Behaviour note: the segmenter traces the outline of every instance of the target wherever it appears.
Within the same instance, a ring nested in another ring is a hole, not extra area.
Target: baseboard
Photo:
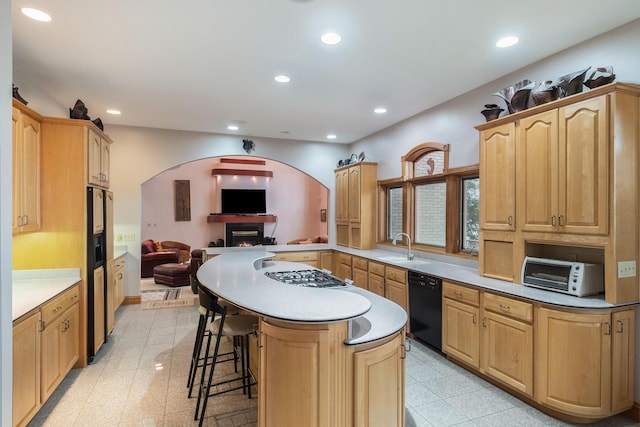
[[[640,402],[634,402],[634,403],[633,407],[626,412],[625,413],[626,415],[636,422],[640,422]]]
[[[141,296],[139,295],[135,296],[125,296],[125,298],[123,302],[124,305],[139,304],[141,303]]]

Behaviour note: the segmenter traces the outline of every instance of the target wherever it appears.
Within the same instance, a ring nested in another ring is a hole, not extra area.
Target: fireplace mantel
[[[273,215],[252,215],[250,214],[244,215],[218,214],[216,215],[208,215],[207,219],[207,223],[269,223],[277,221],[277,216]]]

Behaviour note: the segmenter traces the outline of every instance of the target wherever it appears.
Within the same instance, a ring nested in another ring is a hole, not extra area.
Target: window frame
[[[385,245],[391,245],[391,239],[387,237],[388,224],[387,191],[391,188],[402,187],[403,199],[403,231],[410,235],[413,243],[415,239],[415,185],[432,182],[446,182],[446,234],[445,247],[414,243],[413,247],[420,251],[477,258],[477,252],[462,249],[462,179],[467,178],[479,177],[479,164],[449,169],[448,164],[449,145],[431,142],[416,146],[401,158],[403,177],[394,178],[378,181],[378,205],[379,209],[378,222],[378,244]],[[414,162],[433,151],[444,151],[445,160],[443,174],[415,177]],[[402,246],[407,243],[403,239]]]

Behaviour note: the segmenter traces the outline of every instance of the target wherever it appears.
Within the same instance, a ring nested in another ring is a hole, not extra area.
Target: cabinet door
[[[443,352],[452,357],[478,369],[480,368],[479,357],[479,330],[478,326],[479,318],[479,309],[475,307],[445,298],[443,298],[443,334],[442,338]]]
[[[559,213],[558,208],[558,137],[557,110],[552,110],[522,119],[519,126],[518,169],[520,212],[519,217],[521,230],[551,232],[557,226]]]
[[[375,274],[369,273],[368,280],[368,290],[380,296],[385,296],[384,281],[384,277]]]
[[[573,104],[559,109],[559,206],[561,231],[571,233],[604,235],[608,233],[608,222],[609,190],[608,186],[609,160],[609,104],[607,95]]]
[[[359,166],[354,166],[349,169],[348,182],[348,218],[350,222],[361,222],[361,202],[360,198],[361,194],[361,172]]]
[[[12,396],[13,426],[24,426],[36,413],[40,407],[40,366],[41,360],[40,313],[38,312],[23,320],[13,326],[13,373]]]
[[[17,109],[12,108],[12,141],[13,157],[12,161],[13,173],[13,186],[12,201],[13,205],[12,216],[12,233],[40,230],[40,123],[34,119],[22,113]]]
[[[344,222],[348,221],[348,202],[349,198],[348,191],[348,169],[344,169],[336,172],[336,222],[344,221]]]
[[[41,381],[41,398],[42,402],[46,401],[61,381],[64,375],[61,370],[60,350],[62,329],[64,328],[64,319],[59,317],[51,324],[46,326],[42,334],[42,351],[41,370],[42,374]]]
[[[124,301],[125,295],[124,297],[125,269],[125,263],[124,258],[121,258],[116,261],[115,274],[115,286],[114,311],[117,310]]]
[[[531,396],[533,392],[533,329],[532,325],[490,312],[485,311],[483,319],[482,360],[482,369],[484,373],[519,391]]]
[[[354,420],[354,425],[362,427],[373,427],[404,426],[404,362],[401,344],[401,336],[397,335],[393,340],[376,348],[354,353],[354,399],[355,403]]]
[[[102,186],[101,160],[102,146],[101,137],[93,129],[89,128],[87,129],[88,141],[88,185]]]
[[[406,284],[392,280],[387,279],[385,285],[385,297],[401,306],[407,313],[409,312],[408,307],[408,299],[407,288]]]
[[[515,158],[515,123],[510,123],[487,130],[480,133],[480,195],[480,227],[487,230],[515,230],[515,222],[516,191]]]
[[[105,277],[104,268],[101,266],[94,270],[94,282],[93,286],[94,290],[94,354],[98,352],[105,340],[105,294]]]
[[[93,233],[96,234],[102,233],[104,230],[104,194],[101,189],[95,188],[92,193],[93,195]]]
[[[591,417],[605,416],[609,414],[610,402],[611,356],[611,313],[597,314],[562,312],[539,307],[536,333],[536,396],[538,401],[545,405],[569,414]]]
[[[115,317],[114,304],[116,288],[115,275],[115,261],[112,259],[107,261],[106,288],[106,316],[107,320],[106,329],[109,335],[113,329],[115,322]]]
[[[80,328],[79,313],[79,305],[74,303],[63,315],[64,322],[61,335],[61,339],[60,350],[61,354],[60,358],[62,371],[64,376],[73,368],[79,357],[79,349],[80,337],[79,332]]]
[[[368,289],[368,275],[366,270],[359,269],[357,268],[353,268],[353,277],[354,285],[360,288],[364,289]]]
[[[616,413],[631,408],[634,403],[634,360],[635,348],[634,344],[635,336],[635,314],[634,310],[626,310],[619,312],[613,313],[612,322],[613,329],[612,368],[612,412]]]
[[[260,352],[259,356],[260,372],[258,399],[259,417],[258,424],[265,427],[290,426],[330,426],[329,408],[330,398],[329,391],[331,374],[329,370],[331,356],[335,351],[329,344],[329,331],[325,329],[297,330],[281,327],[260,321]]]
[[[105,188],[109,188],[110,184],[110,144],[106,139],[101,139],[100,156],[100,167],[101,185]]]

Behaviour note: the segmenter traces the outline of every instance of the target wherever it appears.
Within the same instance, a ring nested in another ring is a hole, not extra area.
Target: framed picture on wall
[[[174,205],[175,221],[191,221],[190,200],[190,180],[174,180]]]
[[[321,209],[320,212],[320,218],[321,222],[326,222],[326,218],[327,210],[325,209]]]

